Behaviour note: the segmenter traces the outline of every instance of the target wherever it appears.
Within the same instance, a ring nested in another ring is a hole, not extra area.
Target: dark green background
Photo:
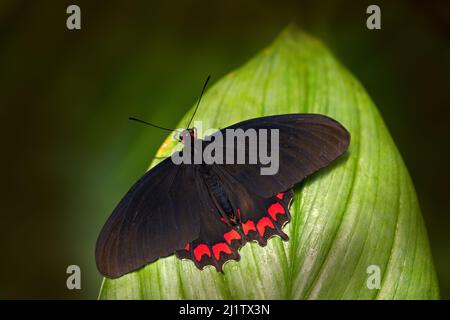
[[[450,129],[450,6],[440,1],[359,1],[303,1],[291,2],[269,1],[167,1],[156,3],[144,1],[33,1],[1,0],[0,5],[0,76],[2,159],[0,258],[0,298],[96,298],[101,280],[94,263],[94,245],[99,229],[117,202],[135,180],[144,172],[166,133],[126,121],[129,114],[169,127],[174,125],[195,101],[206,75],[211,74],[215,80],[241,65],[271,41],[291,21],[321,39],[364,85],[381,112],[408,166],[416,187],[428,230],[443,298],[450,298],[450,187]],[[65,26],[66,6],[77,3],[82,9],[82,31],[68,31]],[[370,31],[365,26],[367,5],[380,4],[382,12],[382,30]],[[66,290],[66,267],[70,264],[80,265],[82,270],[82,290]]]

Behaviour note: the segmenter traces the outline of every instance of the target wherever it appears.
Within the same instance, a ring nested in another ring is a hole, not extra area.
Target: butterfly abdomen
[[[232,205],[222,185],[219,177],[212,171],[208,170],[207,166],[202,166],[202,175],[205,184],[208,190],[209,194],[216,206],[218,211],[222,216],[225,222],[232,224],[238,224],[237,218],[238,218],[236,210]]]

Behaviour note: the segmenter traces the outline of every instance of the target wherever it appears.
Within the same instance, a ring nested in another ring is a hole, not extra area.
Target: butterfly
[[[219,130],[223,132],[229,129],[279,130],[279,167],[277,173],[270,175],[261,175],[262,162],[250,164],[174,164],[171,158],[167,158],[151,169],[133,185],[113,211],[100,233],[97,241],[95,255],[98,269],[105,277],[116,278],[136,270],[160,258],[175,254],[178,258],[192,260],[199,270],[211,265],[221,272],[226,261],[240,259],[239,249],[250,241],[255,241],[264,247],[271,236],[278,236],[287,242],[288,237],[283,231],[283,226],[290,221],[289,206],[294,194],[293,187],[308,176],[331,163],[347,150],[350,140],[350,134],[340,123],[326,116],[317,114],[284,114],[250,119]],[[206,147],[211,141],[197,139],[194,128],[187,128],[178,135],[182,142],[190,138]],[[224,153],[230,152],[228,144],[224,144]],[[186,151],[186,143],[180,152]],[[247,141],[246,150],[250,147]]]

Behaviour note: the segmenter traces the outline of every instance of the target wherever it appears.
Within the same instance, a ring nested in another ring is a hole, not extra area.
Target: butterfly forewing
[[[261,129],[277,129],[279,133],[279,147],[276,151],[279,155],[279,162],[278,171],[272,175],[261,175],[261,168],[265,166],[259,162],[255,164],[217,164],[253,193],[257,194],[263,197],[270,197],[280,192],[291,189],[296,184],[300,182],[306,177],[329,164],[344,153],[347,149],[350,139],[350,134],[340,123],[326,116],[313,114],[289,114],[285,115],[271,116],[253,119],[241,122],[221,130],[226,141],[226,129],[255,129],[258,133],[258,144]],[[246,145],[238,146],[246,151],[247,157],[250,149],[249,140],[246,140]],[[224,142],[224,154],[230,151],[227,142]],[[270,148],[270,140],[268,142]]]
[[[173,164],[170,159],[166,159],[148,172],[131,188],[117,206],[103,228],[98,238],[96,248],[96,260],[98,269],[103,275],[114,278],[137,269],[159,258],[173,254],[175,250],[180,249],[188,242],[197,238],[199,231],[199,212],[204,209],[199,193],[195,188],[195,168],[191,166]]]

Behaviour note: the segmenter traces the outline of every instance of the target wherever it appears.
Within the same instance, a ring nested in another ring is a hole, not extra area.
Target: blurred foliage
[[[205,76],[211,73],[216,80],[242,64],[273,39],[290,20],[322,40],[345,66],[359,79],[380,110],[415,182],[428,231],[440,283],[442,297],[450,299],[449,204],[447,182],[450,178],[449,130],[450,34],[449,4],[439,1],[381,1],[382,31],[368,31],[365,26],[365,10],[371,2],[335,1],[297,1],[293,2],[263,1],[182,2],[114,1],[107,2],[77,1],[82,9],[82,31],[68,31],[65,26],[65,10],[71,1],[4,1],[0,2],[0,77],[3,153],[4,183],[2,187],[2,223],[5,227],[0,236],[2,257],[0,298],[96,298],[101,279],[94,264],[94,246],[96,237],[107,216],[132,183],[146,170],[149,161],[164,138],[166,133],[127,122],[127,117],[132,115],[167,126],[175,126],[195,100]],[[83,278],[82,291],[68,291],[65,286],[65,270],[68,264],[80,264]]]

